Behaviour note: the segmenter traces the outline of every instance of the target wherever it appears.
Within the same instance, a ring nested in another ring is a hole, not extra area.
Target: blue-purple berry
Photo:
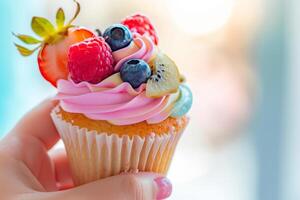
[[[112,50],[113,51],[115,51],[123,48],[126,47],[132,42],[133,38],[131,31],[125,26],[121,24],[115,24],[106,29],[104,33],[103,32],[103,37],[104,37],[106,42],[108,43]]]
[[[133,88],[137,88],[142,84],[147,82],[151,75],[151,70],[148,64],[144,61],[140,59],[133,59],[129,60],[123,64],[120,70],[121,79],[125,82],[128,82]]]

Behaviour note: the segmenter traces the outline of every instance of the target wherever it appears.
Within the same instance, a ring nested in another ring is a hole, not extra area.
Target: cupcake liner
[[[65,145],[66,151],[68,156],[73,179],[75,185],[80,185],[103,178],[119,174],[123,172],[137,172],[142,171],[153,172],[162,174],[166,174],[170,165],[176,146],[183,130],[176,134],[174,127],[170,127],[170,132],[165,134],[157,135],[153,133],[145,137],[141,137],[137,135],[130,137],[126,135],[122,136],[111,133],[100,133],[96,131],[90,131],[85,128],[81,128],[63,120],[61,116],[58,114],[56,108],[50,113],[54,123]]]

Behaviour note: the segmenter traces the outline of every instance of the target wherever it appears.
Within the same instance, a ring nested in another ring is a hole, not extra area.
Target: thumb
[[[55,197],[54,199],[75,200],[87,199],[92,200],[97,200],[101,199],[110,200],[152,200],[156,199],[160,200],[169,197],[172,191],[172,186],[169,180],[156,174],[150,173],[139,173],[137,174],[125,174],[111,177],[100,180],[68,190],[54,193]]]

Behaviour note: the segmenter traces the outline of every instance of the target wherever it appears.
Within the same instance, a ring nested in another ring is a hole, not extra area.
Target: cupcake
[[[114,24],[98,35],[89,29],[72,25],[80,10],[80,5],[76,2],[77,10],[73,18],[66,23],[63,9],[58,9],[56,16],[56,27],[45,18],[35,17],[31,20],[33,31],[43,39],[38,39],[25,35],[16,35],[21,41],[38,46],[32,50],[16,44],[21,55],[28,56],[39,49],[38,63],[42,76],[57,89],[57,94],[54,98],[60,102],[50,115],[65,145],[75,185],[80,185],[124,172],[134,172],[145,171],[166,174],[169,168],[177,143],[190,119],[186,116],[192,105],[192,94],[173,60],[168,57],[158,46],[158,36],[150,20],[144,15],[136,14],[126,18],[118,24]]]

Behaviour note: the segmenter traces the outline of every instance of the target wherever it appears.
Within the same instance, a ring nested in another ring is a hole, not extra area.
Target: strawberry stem
[[[72,27],[74,27],[74,25],[72,25],[73,21],[77,18],[80,12],[81,8],[80,4],[75,0],[74,1],[76,5],[76,10],[74,15],[72,19],[65,25],[64,26],[65,18],[65,14],[62,8],[59,8],[56,14],[56,22],[57,28],[54,27],[48,19],[41,17],[33,17],[32,20],[31,25],[34,32],[43,39],[41,40],[35,38],[31,36],[20,34],[16,34],[12,33],[12,34],[26,44],[32,45],[41,43],[40,44],[40,45],[35,48],[31,50],[17,44],[15,44],[15,45],[19,51],[23,56],[28,56],[46,44],[54,44],[60,41],[67,36],[68,36],[68,29]]]
[[[80,12],[81,8],[80,4],[75,0],[74,1],[76,4],[76,11],[72,19],[71,19],[67,25],[68,26],[72,24],[73,22],[78,16]]]

